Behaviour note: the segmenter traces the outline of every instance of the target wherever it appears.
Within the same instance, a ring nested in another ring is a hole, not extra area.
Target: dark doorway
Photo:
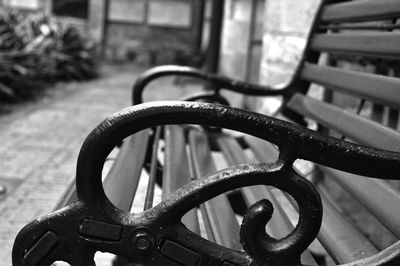
[[[53,3],[52,10],[55,15],[60,16],[72,17],[85,19],[88,18],[88,0],[53,0],[52,3]]]

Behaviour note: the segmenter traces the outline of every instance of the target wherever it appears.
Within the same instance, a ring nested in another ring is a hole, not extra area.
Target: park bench
[[[399,89],[400,79],[396,77],[400,52],[400,24],[396,24],[400,11],[400,0],[366,0],[335,3],[323,1],[318,11],[300,62],[290,82],[282,88],[272,88],[239,81],[187,67],[169,66],[152,68],[137,79],[133,91],[133,105],[107,118],[85,139],[77,163],[76,192],[73,186],[63,197],[59,206],[69,205],[27,225],[16,238],[13,253],[13,265],[50,265],[55,261],[65,261],[73,265],[93,265],[95,251],[110,252],[141,265],[317,265],[315,251],[307,249],[316,238],[334,263],[348,265],[400,265],[400,198],[397,179],[400,168],[400,135],[398,128],[400,96]],[[171,75],[194,77],[205,81],[213,90],[186,97],[185,101],[143,102],[142,93],[150,82],[160,77]],[[225,89],[252,96],[282,96],[282,107],[273,117],[228,106],[229,102],[219,93]],[[352,197],[392,235],[394,240],[386,247],[379,247],[360,225],[345,210],[350,199],[341,204],[340,197],[345,197],[340,188]],[[144,169],[148,174],[148,184],[142,213],[129,213]],[[102,167],[109,153],[123,140],[118,155],[102,183]],[[307,174],[296,168],[297,158],[315,163],[314,169]],[[309,92],[312,84],[324,86],[323,98],[313,98]],[[352,110],[336,105],[345,95],[351,95]],[[157,186],[162,188],[162,202],[154,206],[154,195]],[[298,211],[297,226],[291,222],[294,211]]]

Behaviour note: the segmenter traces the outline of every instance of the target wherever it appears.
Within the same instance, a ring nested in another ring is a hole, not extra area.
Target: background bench
[[[144,209],[151,213],[169,207],[164,204],[152,209],[157,186],[161,185],[161,198],[170,202],[168,197],[172,192],[193,180],[197,180],[227,166],[260,162],[273,162],[279,158],[302,158],[318,163],[311,171],[304,172],[300,164],[298,172],[303,174],[317,186],[323,208],[323,216],[317,244],[302,254],[301,263],[316,266],[321,245],[328,255],[327,261],[342,264],[365,259],[365,265],[396,265],[399,261],[399,244],[393,244],[399,237],[400,206],[397,181],[385,181],[381,179],[398,179],[399,155],[356,146],[324,137],[330,135],[340,139],[387,150],[399,151],[398,114],[400,99],[397,74],[400,35],[396,32],[400,6],[400,1],[380,0],[336,3],[322,2],[301,61],[291,81],[283,88],[272,88],[246,83],[184,67],[160,67],[146,72],[135,82],[133,99],[135,105],[142,102],[142,93],[148,83],[161,76],[172,75],[192,76],[209,82],[216,91],[226,89],[250,95],[267,96],[282,95],[282,108],[273,116],[316,129],[320,134],[314,134],[299,127],[273,120],[263,120],[254,114],[208,105],[186,105],[188,111],[193,110],[193,118],[182,118],[178,113],[184,113],[183,103],[175,103],[179,110],[170,113],[173,121],[196,123],[217,119],[216,124],[269,139],[274,145],[248,135],[234,134],[211,127],[201,127],[171,125],[143,130],[125,140],[112,167],[103,183],[104,191],[115,206],[124,211],[130,211],[143,168],[148,172]],[[246,251],[256,262],[260,262],[259,253],[267,254],[264,247],[253,247],[246,238],[250,233],[241,233],[240,221],[255,212],[256,207],[268,213],[267,202],[252,208],[252,204],[266,198],[274,204],[274,213],[267,226],[267,233],[276,238],[284,237],[293,230],[298,206],[293,199],[280,190],[266,186],[252,186],[236,189],[204,202],[186,214],[181,220],[191,231],[220,245],[235,250],[242,250],[240,234]],[[153,243],[153,239],[144,242],[157,251],[133,251],[133,255],[119,245],[119,250],[107,243],[114,240],[111,236],[123,215],[103,211],[101,223],[76,221],[71,218],[64,220],[74,225],[78,222],[80,230],[77,238],[85,236],[91,248],[84,251],[89,262],[93,250],[103,250],[127,256],[150,265],[146,255],[161,263],[192,265],[211,263],[225,265],[245,264],[249,261],[237,253],[204,243],[192,236],[188,237],[182,229],[167,230]],[[14,264],[24,265],[25,261],[50,261],[54,255],[75,265],[67,250],[60,251],[55,244],[38,252],[36,246],[55,242],[49,234],[42,235],[47,229],[45,222],[36,222],[23,230],[16,242]],[[149,104],[111,118],[98,128],[98,132],[125,119],[149,112],[164,117],[163,112],[174,109],[174,104]],[[78,171],[81,201],[88,202],[86,197],[95,198],[96,186],[79,175],[79,170],[86,167],[81,165]],[[296,252],[279,254],[273,247],[268,260],[279,265],[288,265],[297,261]],[[185,99],[226,103],[223,97],[213,91]],[[382,225],[374,225],[372,232],[386,236],[384,242],[357,221],[357,216],[364,220],[377,219]],[[104,151],[93,145],[98,136],[95,131],[87,140],[82,150],[82,158],[93,150]],[[316,98],[309,88],[314,83],[325,87],[322,97]],[[349,196],[366,209],[355,216]],[[61,223],[57,214],[47,219],[57,232]],[[87,212],[77,205],[63,211],[74,218],[73,210],[78,209],[79,217]],[[202,187],[199,180],[184,191],[195,191],[195,185]],[[75,243],[75,237],[64,237],[61,242]],[[108,146],[118,141],[110,132]],[[156,121],[148,121],[149,125],[165,123],[161,118]],[[234,116],[238,124],[223,122]],[[183,191],[172,196],[175,200],[185,194]],[[71,186],[69,201],[74,199],[74,190]],[[317,225],[319,206],[315,206]],[[377,179],[361,177],[361,173]],[[244,168],[236,167],[235,170],[245,172]],[[307,236],[312,239],[313,232],[308,232]],[[160,224],[167,228],[168,221]],[[259,125],[259,131],[251,128]],[[131,223],[142,224],[133,219]],[[343,102],[351,104],[343,107]],[[282,254],[288,254],[286,260]],[[201,192],[199,198],[205,197]],[[248,229],[252,226],[241,226]]]

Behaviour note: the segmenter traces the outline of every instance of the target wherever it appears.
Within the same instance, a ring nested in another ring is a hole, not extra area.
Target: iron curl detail
[[[266,234],[265,228],[270,216],[254,211],[252,207],[245,215],[244,221],[241,227],[241,239],[246,253],[230,250],[207,241],[205,246],[203,241],[184,241],[185,237],[193,237],[189,230],[181,234],[179,242],[189,242],[191,248],[198,251],[202,254],[213,254],[215,262],[230,261],[239,262],[243,265],[251,264],[260,265],[267,263],[271,265],[298,265],[300,261],[300,255],[317,236],[322,218],[322,209],[320,197],[313,185],[305,179],[299,176],[282,162],[278,162],[271,164],[253,164],[241,165],[224,169],[190,184],[175,192],[161,204],[147,214],[158,219],[157,223],[166,224],[172,221],[177,225],[184,214],[193,208],[216,196],[234,189],[255,185],[267,185],[276,187],[290,194],[299,205],[299,222],[295,229],[287,236],[279,240],[273,239]],[[267,202],[270,206],[267,211],[272,214],[272,204]],[[255,224],[260,226],[255,226],[259,229],[255,233],[252,229]],[[265,204],[268,200],[264,200],[261,205]],[[161,213],[153,213],[165,210]],[[255,236],[259,232],[263,233]]]

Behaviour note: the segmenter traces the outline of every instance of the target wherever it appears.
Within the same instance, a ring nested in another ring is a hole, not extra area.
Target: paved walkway
[[[63,84],[57,86],[64,87],[60,96],[54,97],[47,102],[32,104],[13,114],[0,116],[0,184],[5,184],[8,190],[5,196],[0,196],[0,266],[6,266],[11,265],[11,251],[13,242],[17,233],[25,224],[39,216],[51,211],[69,183],[74,177],[77,157],[81,144],[90,131],[107,116],[130,104],[130,91],[133,82],[142,69],[133,66],[113,67],[108,66],[104,70],[104,76],[97,80],[88,82]]]
[[[46,101],[29,105],[11,115],[0,115],[0,184],[5,184],[8,190],[5,196],[0,196],[0,266],[10,266],[12,245],[15,237],[19,230],[30,221],[44,214],[51,212],[68,184],[73,181],[78,153],[82,143],[89,132],[107,116],[125,107],[130,105],[131,87],[137,76],[143,69],[130,65],[120,66],[108,66],[104,68],[102,78],[91,82],[60,84],[55,87],[62,91]],[[174,90],[169,87],[173,84],[171,77],[154,83],[149,88],[151,100],[179,99],[183,95],[199,90],[199,85],[188,83],[182,85],[180,90]],[[111,258],[107,255],[96,261],[98,266],[104,266]],[[237,106],[241,101],[239,96],[232,94],[228,96]],[[144,194],[140,193],[138,198],[144,198]],[[180,80],[184,83],[189,80]]]

